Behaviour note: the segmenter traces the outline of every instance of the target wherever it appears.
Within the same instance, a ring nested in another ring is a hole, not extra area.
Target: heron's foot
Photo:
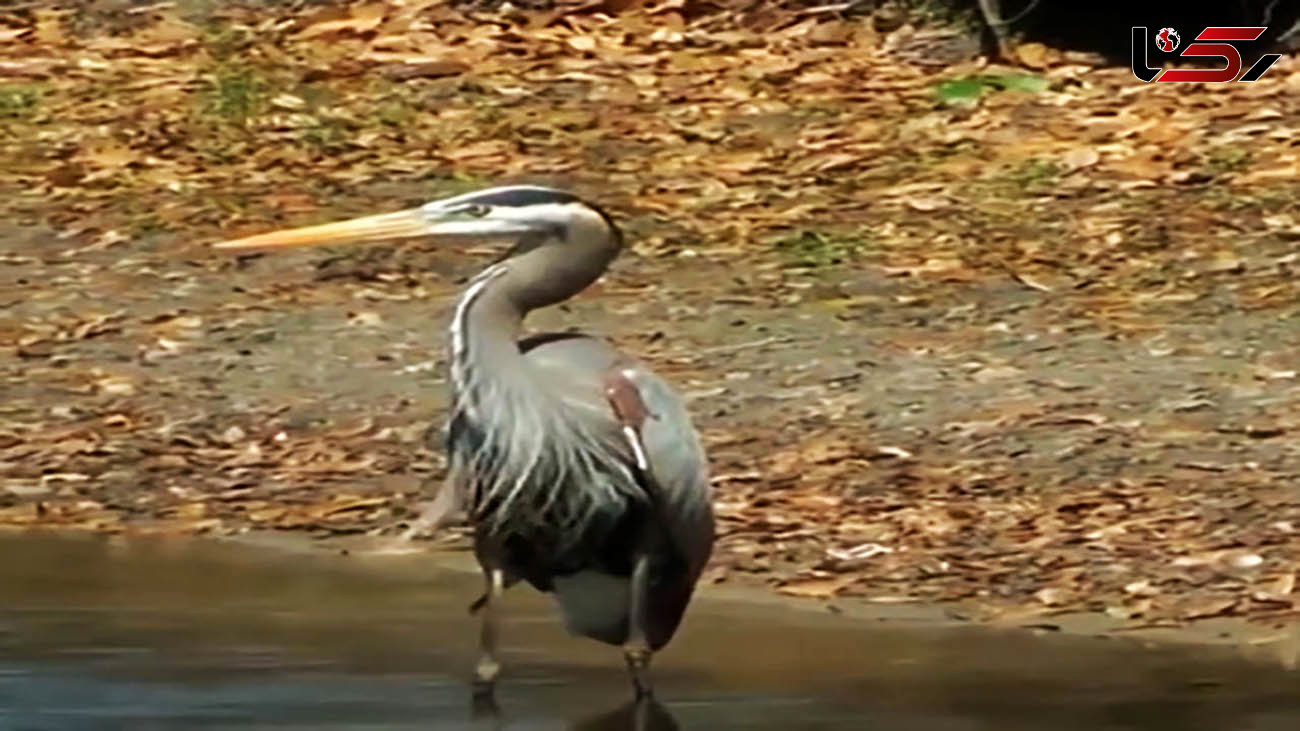
[[[496,680],[500,673],[501,667],[500,663],[495,658],[490,655],[484,655],[479,660],[475,668],[475,683],[476,687],[485,686],[490,688],[495,684]]]
[[[478,662],[475,668],[475,675],[473,685],[473,696],[476,702],[493,699],[497,677],[499,676],[501,667],[499,662],[495,658],[485,654]]]
[[[653,686],[650,676],[649,669],[652,652],[646,647],[636,647],[624,646],[624,655],[637,699],[649,698],[653,696]]]

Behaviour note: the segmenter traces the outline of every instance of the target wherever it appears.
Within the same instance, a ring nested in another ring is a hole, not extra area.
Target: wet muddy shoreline
[[[380,555],[353,545],[346,555],[295,539],[255,536],[249,541],[4,534],[0,540],[0,700],[0,724],[64,730],[127,723],[181,724],[186,728],[276,727],[340,729],[483,728],[467,700],[476,633],[464,607],[479,585],[462,556]],[[837,731],[870,727],[927,731],[988,725],[1026,731],[1047,727],[1083,731],[1203,731],[1247,725],[1268,731],[1290,729],[1295,715],[1294,674],[1226,647],[1151,644],[965,626],[912,616],[848,617],[774,599],[767,593],[705,590],[689,614],[681,634],[655,660],[663,719],[650,729],[782,729],[804,727]],[[545,599],[531,591],[510,591],[504,609],[504,673],[497,711],[510,728],[628,731],[628,686],[616,649],[566,636]]]
[[[724,603],[742,611],[748,606],[798,613],[827,614],[848,618],[870,625],[885,624],[921,629],[984,628],[992,632],[1012,631],[1041,636],[1059,635],[1113,640],[1121,644],[1152,648],[1168,645],[1217,647],[1228,649],[1251,661],[1294,669],[1300,659],[1300,625],[1265,626],[1233,618],[1164,626],[1139,627],[1102,613],[1068,612],[981,622],[959,604],[929,604],[921,602],[874,602],[844,598],[821,600],[783,596],[756,582],[747,585],[701,584],[697,596],[707,601]],[[476,575],[479,571],[469,550],[431,547],[425,543],[393,537],[358,537],[317,540],[298,534],[272,533],[251,533],[214,539],[219,542],[271,551],[338,557],[343,564],[352,564],[365,571],[406,573],[431,565],[443,570]],[[526,586],[517,591],[532,593]]]

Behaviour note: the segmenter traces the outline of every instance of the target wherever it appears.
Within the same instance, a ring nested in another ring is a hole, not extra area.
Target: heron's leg
[[[653,689],[649,674],[649,667],[652,654],[646,635],[647,605],[649,585],[649,555],[642,553],[637,556],[630,581],[629,612],[629,633],[623,649],[631,680],[638,698],[651,696]]]
[[[480,658],[475,669],[475,689],[478,694],[490,694],[501,667],[497,656],[498,648],[498,631],[497,620],[498,604],[503,592],[504,584],[504,575],[502,570],[497,568],[486,568],[485,573],[486,587],[481,612]]]

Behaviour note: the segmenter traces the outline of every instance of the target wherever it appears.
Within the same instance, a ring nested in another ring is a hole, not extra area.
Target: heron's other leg
[[[475,668],[475,694],[491,694],[501,667],[497,656],[498,650],[498,604],[503,592],[504,584],[504,575],[502,570],[497,568],[484,568],[486,586],[481,608],[480,658]]]
[[[637,556],[630,581],[629,612],[629,633],[623,648],[629,672],[637,697],[641,698],[651,696],[653,689],[649,674],[649,667],[652,653],[647,640],[646,629],[649,581],[649,555],[642,553]]]

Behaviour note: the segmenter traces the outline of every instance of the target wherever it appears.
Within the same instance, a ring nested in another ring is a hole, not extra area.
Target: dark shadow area
[[[1161,28],[1172,27],[1181,35],[1183,45],[1173,53],[1163,54],[1152,45],[1150,49],[1152,66],[1156,66],[1177,56],[1200,31],[1209,26],[1269,26],[1258,42],[1237,44],[1243,56],[1249,58],[1276,49],[1278,39],[1300,20],[1300,3],[1269,0],[1212,1],[1158,0],[1137,3],[1118,0],[1099,0],[1087,3],[1052,2],[1040,0],[1026,13],[1033,0],[1001,0],[1003,18],[1017,19],[1011,26],[1011,33],[1057,48],[1098,53],[1115,63],[1127,63],[1130,54],[1129,33],[1132,26],[1146,26],[1152,36]],[[964,10],[978,10],[977,0],[958,0],[955,4]]]

